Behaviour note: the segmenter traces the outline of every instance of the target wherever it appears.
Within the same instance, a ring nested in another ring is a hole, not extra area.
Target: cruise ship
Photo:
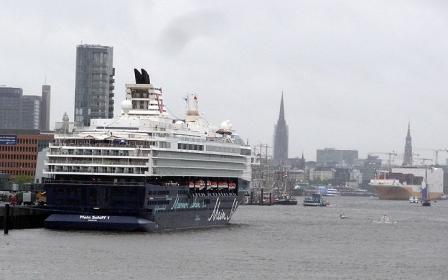
[[[379,171],[377,178],[371,180],[369,184],[372,187],[379,199],[388,200],[408,200],[412,197],[420,197],[422,185],[426,183],[429,191],[429,199],[440,199],[443,194],[443,171],[441,168],[431,167],[402,167],[398,168],[393,168],[389,171]]]
[[[92,119],[89,127],[57,133],[49,147],[44,173],[47,178],[43,182],[47,196],[47,206],[52,214],[45,220],[45,227],[53,229],[83,229],[145,231],[157,231],[221,226],[229,223],[240,202],[242,191],[248,188],[251,177],[250,163],[251,149],[233,130],[229,121],[224,121],[220,127],[214,127],[199,115],[197,96],[189,95],[185,99],[187,105],[185,119],[176,119],[167,113],[161,89],[151,84],[149,76],[144,69],[140,71],[134,69],[136,84],[126,84],[126,95],[120,116],[113,119]]]

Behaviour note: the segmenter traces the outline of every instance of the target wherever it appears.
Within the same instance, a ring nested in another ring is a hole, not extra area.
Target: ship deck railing
[[[70,180],[62,180],[48,179],[44,179],[41,183],[48,184],[63,184],[84,185],[110,185],[131,186],[143,186],[146,184],[143,182],[128,182],[116,181],[118,182],[110,181],[90,181]]]
[[[114,143],[106,144],[108,143],[69,143],[66,142],[62,143],[50,143],[49,146],[51,148],[55,148],[67,146],[68,147],[80,147],[84,148],[93,147],[103,147],[108,148],[112,147],[121,148],[150,148],[156,146],[153,144],[132,144],[126,143],[122,144]]]

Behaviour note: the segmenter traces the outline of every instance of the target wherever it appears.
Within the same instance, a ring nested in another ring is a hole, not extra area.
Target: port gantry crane
[[[439,164],[439,160],[438,162],[439,156],[439,152],[448,152],[448,149],[446,148],[433,149],[427,148],[415,148],[418,150],[432,151],[434,154],[434,159],[433,161],[434,165],[438,166]],[[425,160],[427,160],[426,158]]]
[[[391,151],[393,152],[372,152],[367,154],[370,155],[387,155],[388,157],[388,168],[391,168],[392,164],[392,157],[394,157],[398,155],[395,151]]]

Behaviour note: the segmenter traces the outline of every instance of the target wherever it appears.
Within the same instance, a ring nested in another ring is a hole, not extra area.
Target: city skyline
[[[199,97],[199,108],[210,122],[217,124],[226,119],[230,119],[238,133],[252,144],[271,142],[278,109],[276,103],[283,89],[288,102],[284,109],[289,112],[290,156],[300,155],[304,150],[306,159],[313,159],[316,150],[322,148],[357,149],[363,157],[369,152],[402,152],[407,120],[412,122],[414,150],[420,154],[419,148],[432,149],[444,148],[448,136],[438,128],[443,127],[445,118],[447,61],[443,54],[448,43],[443,35],[448,23],[444,16],[448,6],[436,1],[391,3],[383,0],[368,5],[352,1],[342,1],[342,5],[328,3],[284,2],[282,6],[265,3],[255,10],[242,3],[203,3],[188,1],[176,3],[136,2],[131,4],[123,2],[106,5],[102,2],[91,4],[91,9],[84,11],[81,6],[69,3],[6,3],[1,12],[0,30],[8,39],[0,58],[7,67],[0,69],[2,80],[0,84],[23,88],[26,93],[37,92],[46,77],[53,88],[51,127],[66,111],[72,120],[75,86],[75,48],[80,42],[114,46],[116,73],[115,105],[119,105],[124,98],[124,84],[132,81],[132,68],[139,67],[147,68],[155,85],[164,88],[168,110],[178,115],[184,114],[182,98],[187,93],[196,93]],[[20,18],[13,33],[8,27],[15,17]],[[104,28],[103,22],[117,22]],[[95,9],[106,10],[100,16]],[[447,155],[440,155],[441,163]],[[78,13],[83,13],[83,18],[79,20]],[[256,28],[252,22],[260,23]]]

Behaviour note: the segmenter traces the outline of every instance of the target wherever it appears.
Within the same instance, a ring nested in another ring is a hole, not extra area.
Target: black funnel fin
[[[142,74],[140,74],[140,73],[135,67],[134,70],[135,80],[136,84],[141,84],[143,79],[142,78]]]
[[[145,84],[150,84],[150,79],[149,75],[146,71],[146,70],[142,68],[141,70],[143,82]]]

